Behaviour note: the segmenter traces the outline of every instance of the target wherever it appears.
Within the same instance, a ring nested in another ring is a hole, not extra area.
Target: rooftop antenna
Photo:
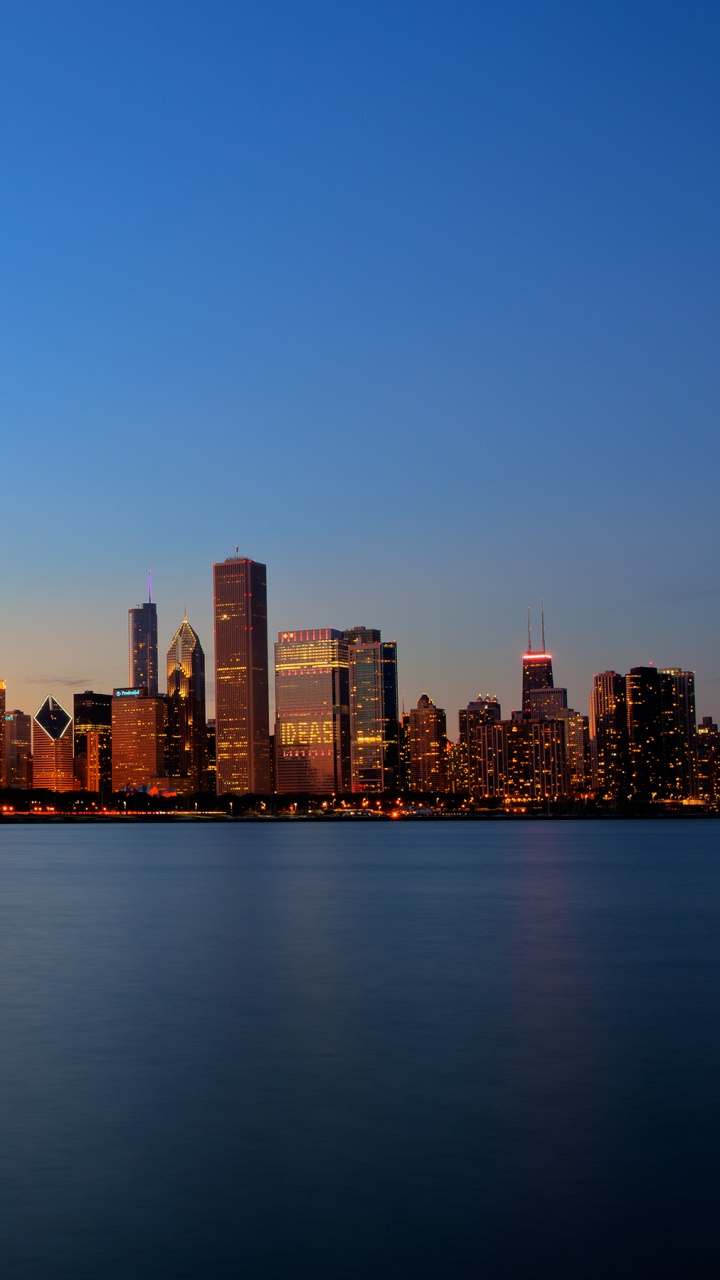
[[[235,549],[236,555],[236,557],[239,557],[239,548],[237,545]]]
[[[544,602],[545,601],[541,600],[541,618],[542,640],[542,649],[543,655],[546,651],[545,642],[544,615]]]
[[[528,605],[527,614],[528,643],[528,648],[527,652],[532,653],[531,636],[530,608]]]
[[[148,572],[148,603],[152,603],[152,572],[150,569]]]

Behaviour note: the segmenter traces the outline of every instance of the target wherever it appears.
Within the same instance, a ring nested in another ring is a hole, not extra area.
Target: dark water
[[[171,1277],[489,1277],[716,1277],[720,1270],[720,823],[696,822],[453,824],[6,827],[0,830],[0,1277],[17,1277]]]

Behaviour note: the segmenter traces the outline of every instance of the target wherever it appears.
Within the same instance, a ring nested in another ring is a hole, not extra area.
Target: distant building
[[[697,768],[697,733],[694,676],[694,672],[672,668],[659,670],[663,683],[664,721],[663,728],[666,742],[665,767],[669,773],[668,784],[671,795],[685,799],[698,796]]]
[[[410,717],[403,709],[399,722],[399,790],[404,791],[410,790],[410,735],[409,731]]]
[[[717,807],[720,802],[720,732],[710,716],[703,718],[697,729],[697,773],[699,798],[707,804]]]
[[[19,710],[14,710],[4,716],[4,746],[6,787],[24,790],[32,785],[31,771],[32,753],[32,721],[30,716]]]
[[[113,691],[112,706],[112,790],[135,789],[145,786],[167,785],[165,761],[167,712],[167,706],[165,697],[149,695],[145,688],[117,688]]]
[[[380,792],[397,789],[399,781],[398,731],[397,648],[395,642],[382,642],[379,630],[357,627],[343,631],[342,635],[348,646],[350,703],[351,762],[351,787],[353,792]]]
[[[410,775],[409,784],[410,790],[424,792],[444,792],[447,788],[445,768],[446,740],[446,716],[444,710],[437,707],[427,693],[422,693],[416,707],[409,712],[408,737]]]
[[[480,780],[481,769],[480,758],[480,744],[483,739],[479,732],[482,727],[498,723],[501,718],[501,705],[496,697],[479,697],[468,703],[466,708],[459,711],[459,731],[458,748],[465,753],[466,786],[471,795],[477,797],[482,791]]]
[[[275,648],[275,688],[276,712],[275,735],[276,785],[278,793],[336,794],[349,791],[351,784],[349,674],[348,644],[341,631],[329,628],[279,632]]]
[[[456,794],[466,794],[468,790],[468,772],[466,743],[460,738],[455,744],[446,739],[445,762],[444,766],[447,791]]]
[[[5,787],[8,785],[7,780],[7,771],[4,733],[3,735],[2,750],[0,750],[0,787]],[[0,679],[0,725],[4,726],[6,713],[6,681]]]
[[[157,613],[156,605],[151,601],[151,585],[149,576],[148,583],[148,601],[128,611],[129,633],[129,687],[143,687],[147,689],[150,696],[158,696],[158,646]]]
[[[523,709],[528,711],[531,719],[541,720],[546,719],[557,719],[567,708],[567,689],[558,687],[529,688],[527,698],[528,707]]]
[[[89,792],[106,793],[111,790],[111,731],[104,729],[90,729],[86,735],[86,744],[85,787]],[[108,776],[108,758],[110,762],[110,773]]]
[[[92,791],[110,790],[111,784],[111,717],[112,695],[87,690],[74,695],[74,761],[75,775],[81,789]],[[95,735],[93,742],[93,776],[90,780],[88,771],[88,737],[91,733]],[[90,781],[98,785],[90,785]]]
[[[558,712],[554,718],[562,722],[565,728],[565,745],[569,777],[570,791],[573,796],[580,797],[592,792],[592,777],[589,735],[589,718],[571,708],[566,707]]]
[[[563,687],[529,689],[528,698],[531,720],[561,721],[564,727],[565,751],[569,773],[569,785],[571,794],[578,796],[583,795],[591,789],[589,753],[589,729],[588,718],[568,707],[567,689]]]
[[[663,703],[663,681],[656,667],[634,667],[626,677],[626,688],[630,768],[629,773],[631,794],[634,799],[645,801],[653,801],[667,798],[663,735],[664,724]]]
[[[632,668],[626,678],[626,686],[631,796],[642,801],[681,801],[697,794],[697,775],[694,679],[693,673],[674,669],[658,669],[649,666]]]
[[[207,761],[208,789],[211,792],[216,792],[216,737],[215,718],[207,720],[206,739]]]
[[[540,651],[533,651],[532,646],[530,619],[530,611],[528,608],[528,646],[522,660],[522,702],[521,707],[523,715],[529,715],[532,711],[530,694],[535,690],[551,690],[554,686],[552,662],[552,655],[546,652],[545,639],[544,610],[542,616],[542,647]]]
[[[215,645],[216,757],[216,794],[270,794],[267,606],[265,565],[237,555],[213,565]]]
[[[46,789],[58,792],[74,790],[73,743],[72,718],[55,698],[48,696],[35,715],[33,731],[33,786],[37,789]]]
[[[626,685],[625,677],[614,671],[605,671],[594,676],[593,689],[590,700],[589,731],[590,735],[591,777],[593,789],[600,798],[615,803],[628,797],[630,792],[628,724]]]
[[[167,653],[167,711],[168,715],[166,764],[168,776],[183,789],[194,794],[207,788],[207,733],[205,717],[205,662],[203,650],[197,634],[185,618],[174,635]]]
[[[479,726],[477,732],[477,765],[475,781],[471,793],[475,799],[499,799],[506,803],[523,804],[563,800],[570,794],[570,784],[565,741],[565,726],[561,720],[537,720],[515,715],[512,719]]]

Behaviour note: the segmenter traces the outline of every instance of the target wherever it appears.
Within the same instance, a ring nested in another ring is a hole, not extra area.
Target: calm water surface
[[[718,1277],[720,1259],[720,822],[659,822],[173,825],[4,827],[0,832],[0,1277],[17,1278],[358,1277],[425,1278]]]

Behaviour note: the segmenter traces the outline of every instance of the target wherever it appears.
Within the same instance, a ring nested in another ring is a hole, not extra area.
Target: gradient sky
[[[0,43],[0,409],[3,443],[0,663],[10,706],[34,711],[48,691],[67,703],[76,687],[108,690],[127,681],[127,608],[143,598],[147,568],[153,570],[163,652],[186,607],[212,665],[212,561],[240,551],[268,564],[270,629],[364,624],[399,642],[400,686],[409,704],[425,689],[446,709],[452,737],[458,708],[480,691],[499,694],[506,714],[519,703],[526,606],[543,598],[556,678],[584,712],[594,671],[653,662],[696,669],[699,713],[720,716],[718,500],[720,138],[717,84],[720,26],[718,3],[395,0],[189,3],[25,3],[5,8]]]

